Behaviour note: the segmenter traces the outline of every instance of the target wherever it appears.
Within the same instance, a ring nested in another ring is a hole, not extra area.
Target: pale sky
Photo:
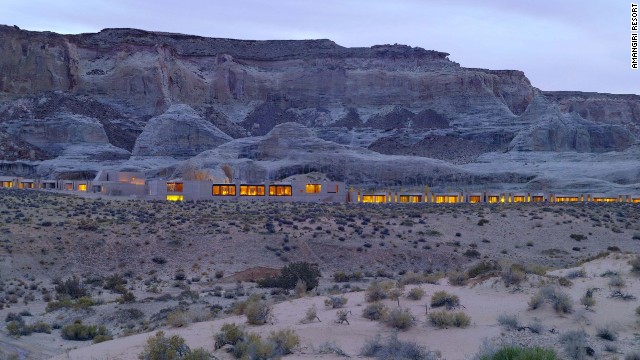
[[[317,1],[295,0],[15,0],[0,0],[0,23],[18,26],[23,29],[73,34],[85,32],[96,32],[104,28],[125,27],[217,37],[244,39],[330,39],[343,46],[355,47],[397,43],[450,53],[450,59],[465,67],[523,70],[534,86],[544,90],[569,90],[640,94],[640,70],[630,69],[630,1],[624,0],[326,0]]]

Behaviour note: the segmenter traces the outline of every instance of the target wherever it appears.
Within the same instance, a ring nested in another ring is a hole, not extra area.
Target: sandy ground
[[[613,254],[605,260],[596,260],[585,267],[590,277],[574,279],[572,288],[561,288],[571,294],[576,312],[560,317],[548,306],[527,312],[527,303],[542,281],[556,282],[531,275],[518,289],[506,288],[497,278],[461,287],[449,287],[443,279],[439,285],[421,285],[428,295],[421,301],[401,300],[401,306],[410,308],[418,322],[414,328],[399,334],[400,339],[412,340],[441,352],[448,359],[464,359],[475,353],[485,338],[560,348],[558,334],[535,335],[528,332],[506,331],[497,325],[496,317],[502,313],[517,313],[524,326],[537,317],[549,329],[565,330],[586,327],[601,359],[617,355],[603,352],[604,343],[593,338],[595,327],[610,323],[620,328],[619,348],[622,353],[640,342],[636,301],[609,299],[608,278],[599,277],[605,270],[619,270],[628,277],[625,291],[639,297],[638,278],[629,276],[624,253],[640,254],[640,207],[629,204],[590,204],[560,205],[515,204],[507,205],[468,204],[457,206],[358,206],[305,204],[213,203],[173,203],[78,198],[66,195],[0,190],[0,305],[0,322],[11,312],[30,311],[28,322],[39,320],[63,326],[79,319],[86,323],[105,324],[116,339],[102,344],[62,340],[58,329],[49,334],[34,334],[16,339],[8,336],[3,322],[0,328],[0,350],[21,355],[20,359],[46,359],[56,355],[78,359],[104,359],[135,358],[146,338],[156,329],[166,329],[166,311],[185,305],[192,309],[205,310],[216,304],[225,308],[258,290],[253,283],[243,283],[244,293],[227,299],[219,295],[234,291],[238,279],[246,280],[255,273],[269,273],[292,261],[318,262],[323,275],[319,290],[324,296],[332,286],[332,275],[339,271],[364,273],[368,282],[354,282],[350,285],[366,288],[373,277],[383,274],[397,279],[400,271],[430,272],[464,270],[483,260],[496,260],[506,268],[513,263],[532,268],[566,269],[607,250]],[[327,341],[333,341],[350,355],[357,356],[365,340],[380,334],[387,337],[392,331],[383,325],[362,318],[363,293],[347,293],[351,326],[335,324],[336,311],[323,308],[325,296],[276,303],[276,324],[251,329],[265,334],[277,327],[293,327],[304,342],[294,357],[318,357],[312,350]],[[458,294],[474,324],[466,329],[436,330],[426,322],[424,305],[438,288]],[[54,295],[53,280],[75,275],[86,281],[98,278],[98,285],[90,286],[90,296],[100,303],[86,310],[61,310],[46,312],[45,290]],[[167,329],[167,333],[182,332],[190,346],[213,349],[213,334],[225,321],[245,322],[243,317],[215,317],[215,321],[196,323],[180,329]],[[99,278],[119,273],[128,280],[126,288],[135,294],[136,302],[120,305],[114,301],[121,295],[102,288]],[[582,310],[578,300],[589,287],[597,287],[595,312]],[[316,304],[322,323],[298,324],[310,304]],[[121,320],[122,312],[140,310],[142,318]],[[190,293],[200,294],[196,299],[180,297]],[[175,280],[178,272],[184,273],[184,280]],[[555,270],[548,274],[562,275],[564,270]],[[158,264],[156,257],[167,261]]]
[[[619,333],[618,345],[621,351],[640,350],[637,333],[640,329],[639,318],[635,313],[638,302],[608,298],[607,278],[599,276],[607,270],[619,271],[627,281],[626,293],[640,295],[640,282],[636,276],[629,275],[628,256],[611,256],[605,259],[600,259],[583,265],[588,277],[575,279],[573,287],[561,289],[570,295],[576,309],[573,314],[558,315],[547,305],[535,310],[528,310],[527,302],[538,289],[540,278],[533,276],[518,289],[506,288],[498,278],[492,278],[476,284],[460,287],[448,285],[420,285],[426,292],[426,298],[420,301],[401,299],[400,306],[409,308],[418,321],[416,326],[399,334],[399,339],[414,341],[431,349],[440,351],[446,360],[470,359],[486,339],[503,339],[508,343],[515,338],[506,334],[517,330],[506,331],[495,321],[500,314],[517,314],[522,324],[527,324],[536,319],[543,323],[547,333],[551,328],[562,332],[569,329],[584,329],[591,335],[595,334],[597,325],[614,324]],[[349,300],[345,308],[354,314],[349,317],[350,325],[335,323],[337,310],[325,308],[323,304],[325,297],[309,297],[276,304],[274,309],[275,320],[273,325],[248,326],[248,330],[267,335],[271,331],[283,328],[293,328],[302,339],[302,346],[297,352],[286,358],[333,358],[325,355],[314,355],[313,349],[326,342],[334,342],[350,356],[357,357],[365,341],[377,335],[388,336],[393,331],[384,325],[365,319],[361,315],[364,302],[364,291],[345,294]],[[465,312],[472,317],[472,325],[467,328],[436,329],[426,322],[424,303],[437,290],[444,290],[459,296]],[[139,334],[70,351],[53,359],[134,359],[140,353],[149,334]],[[167,330],[166,334],[177,334],[184,337],[190,347],[202,347],[213,351],[212,335],[226,322],[245,324],[245,317],[234,316],[225,319],[192,324],[184,328]],[[601,291],[595,292],[596,304],[592,311],[585,311],[578,303],[587,288],[598,287]],[[314,304],[318,309],[318,315],[322,321],[308,324],[300,324],[306,309]],[[615,354],[608,354],[602,350],[604,341],[591,336],[590,344],[597,352],[598,358],[613,358]],[[545,339],[546,335],[527,334],[532,343],[537,343],[536,336]],[[553,346],[559,335],[552,335],[546,346]],[[550,275],[562,275],[568,270],[559,270]],[[397,306],[393,301],[385,301],[389,307]],[[215,355],[224,358],[226,354],[220,350]]]

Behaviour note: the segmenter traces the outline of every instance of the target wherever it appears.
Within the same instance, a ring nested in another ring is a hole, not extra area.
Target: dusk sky
[[[640,94],[640,70],[630,69],[630,2],[625,0],[539,0],[535,1],[501,0],[402,0],[392,1],[370,0],[331,0],[315,1],[293,0],[241,0],[227,1],[205,0],[84,0],[0,0],[0,23],[18,26],[23,29],[64,33],[96,32],[107,27],[125,27],[217,37],[244,39],[307,39],[326,38],[348,47],[398,43],[451,53],[449,58],[465,67],[523,70],[534,86],[544,90],[572,90]]]

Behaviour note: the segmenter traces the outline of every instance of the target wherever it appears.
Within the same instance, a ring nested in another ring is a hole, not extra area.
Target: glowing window
[[[500,199],[499,196],[488,196],[488,202],[491,203],[498,203]]]
[[[182,195],[167,195],[166,198],[167,201],[182,201],[184,200],[184,196]]]
[[[404,203],[417,203],[421,202],[422,196],[418,195],[400,195],[399,198],[399,202]]]
[[[544,196],[532,196],[532,201],[535,202],[543,202],[544,200]]]
[[[272,196],[292,196],[292,186],[290,185],[272,185],[270,186],[269,187],[269,195]]]
[[[168,182],[167,185],[167,192],[183,192],[183,188],[184,186],[182,182]]]
[[[617,198],[612,198],[598,197],[594,197],[593,200],[595,202],[607,202],[605,203],[613,202],[617,202]]]
[[[633,203],[640,203],[640,198],[632,198],[631,201]]]
[[[78,191],[86,192],[87,190],[87,185],[85,184],[78,184]]]
[[[306,193],[320,193],[321,191],[321,184],[306,184],[305,190],[306,188]]]
[[[367,203],[385,203],[386,201],[386,195],[362,195],[362,202]]]
[[[234,185],[213,185],[212,188],[212,195],[215,196],[235,196],[236,194],[236,186]]]
[[[514,203],[527,202],[526,200],[526,196],[515,196],[514,195],[513,200]]]
[[[436,195],[435,203],[458,203],[458,196],[442,195]]]
[[[263,185],[240,185],[240,196],[264,196],[265,194],[265,186]]]
[[[471,195],[473,196],[469,196],[469,202],[472,203],[480,203],[481,201],[481,197],[476,195]]]
[[[554,202],[579,202],[579,198],[578,197],[574,197],[562,196],[563,197],[558,197],[554,198],[557,200]],[[594,199],[595,201],[595,198]]]
[[[1,187],[13,187],[13,182],[11,181],[4,181],[0,182]]]

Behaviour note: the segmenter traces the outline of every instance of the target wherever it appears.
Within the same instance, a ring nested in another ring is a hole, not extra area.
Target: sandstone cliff
[[[255,41],[224,39],[126,29],[107,29],[94,34],[66,35],[21,30],[15,27],[0,26],[0,160],[8,160],[0,171],[15,172],[19,160],[32,160],[29,171],[58,176],[94,171],[102,167],[138,169],[154,174],[170,174],[179,161],[202,152],[224,155],[228,148],[250,143],[255,144],[233,154],[236,163],[272,178],[321,168],[338,177],[359,183],[417,184],[428,179],[444,184],[447,176],[434,176],[412,169],[411,162],[432,170],[433,158],[456,164],[471,164],[481,160],[488,177],[475,167],[472,175],[454,166],[450,168],[452,185],[479,180],[517,182],[532,177],[529,172],[507,171],[514,176],[493,175],[491,159],[500,159],[502,153],[554,161],[558,152],[604,153],[632,150],[640,134],[640,96],[568,92],[543,92],[532,86],[522,71],[465,68],[450,60],[447,53],[399,45],[383,45],[366,48],[345,48],[329,40],[281,41]],[[359,164],[373,162],[378,170],[383,162],[407,162],[394,171],[371,171]],[[310,156],[300,142],[314,147],[339,146],[326,151],[327,161]],[[344,174],[328,165],[341,161],[364,175]],[[292,155],[264,144],[278,143]],[[626,183],[638,183],[640,179],[624,178]],[[339,156],[329,157],[330,151],[337,151]],[[294,129],[290,123],[304,125]]]

